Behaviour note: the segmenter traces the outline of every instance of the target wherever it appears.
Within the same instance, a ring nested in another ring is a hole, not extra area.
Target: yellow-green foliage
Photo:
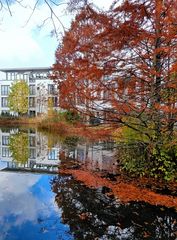
[[[9,148],[11,152],[13,160],[16,162],[23,164],[24,164],[28,161],[29,155],[29,142],[28,135],[29,134],[21,132],[23,133],[18,133],[10,136],[9,144]]]
[[[143,175],[150,176],[158,178],[162,178],[166,180],[173,180],[177,178],[177,145],[176,131],[171,136],[168,131],[162,132],[161,136],[160,141],[157,141],[156,137],[153,123],[148,124],[147,128],[143,127],[140,123],[138,125],[138,120],[133,120],[129,117],[129,123],[127,122],[130,127],[124,126],[121,127],[114,132],[113,136],[118,145],[117,156],[119,162],[123,169],[131,173],[138,175]]]
[[[48,98],[48,117],[51,118],[54,116],[54,111],[53,107],[54,105],[53,100],[50,96],[50,98]]]
[[[133,118],[129,117],[130,118],[122,119],[129,125],[120,127],[118,130],[117,129],[113,135],[114,138],[117,143],[133,143],[140,142],[147,143],[152,139],[154,138],[154,124],[149,122],[148,127],[144,126],[140,120],[138,119]]]
[[[147,136],[144,133],[138,132],[132,129],[125,126],[124,126],[119,129],[120,130],[115,131],[115,133],[113,135],[114,138],[117,143],[128,143],[143,142],[147,142],[148,140]]]
[[[27,84],[24,80],[19,80],[21,81],[17,81],[11,86],[10,91],[8,98],[8,105],[11,111],[14,111],[20,114],[24,114],[27,113],[28,109],[28,102],[29,88]]]

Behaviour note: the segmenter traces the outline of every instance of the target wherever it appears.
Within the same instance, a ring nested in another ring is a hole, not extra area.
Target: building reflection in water
[[[116,160],[114,157],[114,142],[109,142],[99,141],[95,143],[89,143],[76,137],[71,136],[67,136],[61,143],[60,139],[54,140],[54,136],[49,136],[37,131],[36,129],[23,129],[15,128],[11,129],[5,128],[7,129],[0,129],[0,160],[1,164],[6,162],[6,168],[3,170],[21,170],[54,172],[58,172],[58,167],[63,164],[63,160],[73,160],[78,162],[82,164],[86,169],[91,170],[95,170],[108,171],[112,173],[116,171]]]
[[[114,157],[115,153],[114,148],[115,150],[115,143],[113,142],[99,141],[96,143],[90,143],[80,144],[77,146],[76,159],[81,162],[84,166],[86,168],[89,170],[93,170],[106,171],[113,173],[117,172],[116,171],[116,158]]]
[[[33,170],[40,171],[55,172],[58,170],[58,166],[60,162],[59,157],[59,152],[61,147],[59,144],[54,146],[49,146],[48,142],[48,138],[39,132],[34,129],[27,129],[23,130],[16,128],[12,129],[0,129],[0,158],[1,162],[5,162],[7,164],[5,170]]]

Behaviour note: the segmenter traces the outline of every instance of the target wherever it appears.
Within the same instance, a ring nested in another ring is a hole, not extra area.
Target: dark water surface
[[[113,173],[117,170],[113,154],[112,143],[101,142],[92,144],[87,144],[80,142],[73,138],[63,139],[59,141],[50,136],[46,136],[33,130],[5,129],[0,130],[0,236],[0,240],[68,240],[72,239],[81,240],[135,240],[148,239],[177,240],[177,213],[174,209],[161,206],[155,206],[142,202],[131,202],[123,205],[119,200],[105,194],[110,190],[104,187],[95,189],[91,189],[87,187],[82,183],[75,180],[69,175],[57,174],[58,168],[67,162],[73,164],[75,158],[89,169],[96,169]]]

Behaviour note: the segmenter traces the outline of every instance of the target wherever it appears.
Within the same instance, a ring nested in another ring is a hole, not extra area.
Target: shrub
[[[127,127],[122,127],[114,134],[114,138],[117,143],[117,153],[118,163],[120,164],[121,168],[134,175],[141,176],[145,176],[149,177],[149,176],[157,178],[162,178],[168,181],[171,180],[177,179],[176,171],[177,169],[177,148],[175,144],[172,144],[173,140],[172,138],[170,143],[166,139],[164,134],[162,143],[157,144],[148,140],[146,136],[134,130]]]

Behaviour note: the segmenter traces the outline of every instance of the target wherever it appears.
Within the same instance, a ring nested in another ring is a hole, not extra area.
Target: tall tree
[[[95,115],[97,111],[108,121],[122,124],[141,136],[141,144],[145,145],[148,152],[148,156],[155,158],[164,154],[163,150],[165,145],[165,154],[168,152],[173,159],[176,159],[176,151],[170,142],[176,142],[174,127],[177,120],[177,21],[177,2],[172,0],[165,1],[161,0],[144,0],[140,1],[132,0],[126,0],[121,4],[117,1],[111,6],[109,12],[99,12],[88,5],[84,6],[82,10],[77,16],[70,29],[65,35],[56,52],[56,62],[54,65],[54,77],[58,83],[61,92],[62,100],[62,105],[67,108],[72,108],[76,109],[84,114]]]
[[[23,114],[27,113],[28,109],[28,104],[29,88],[28,84],[23,80],[19,80],[21,81],[17,81],[11,86],[10,91],[8,98],[8,105],[11,111],[17,112],[19,114]]]

